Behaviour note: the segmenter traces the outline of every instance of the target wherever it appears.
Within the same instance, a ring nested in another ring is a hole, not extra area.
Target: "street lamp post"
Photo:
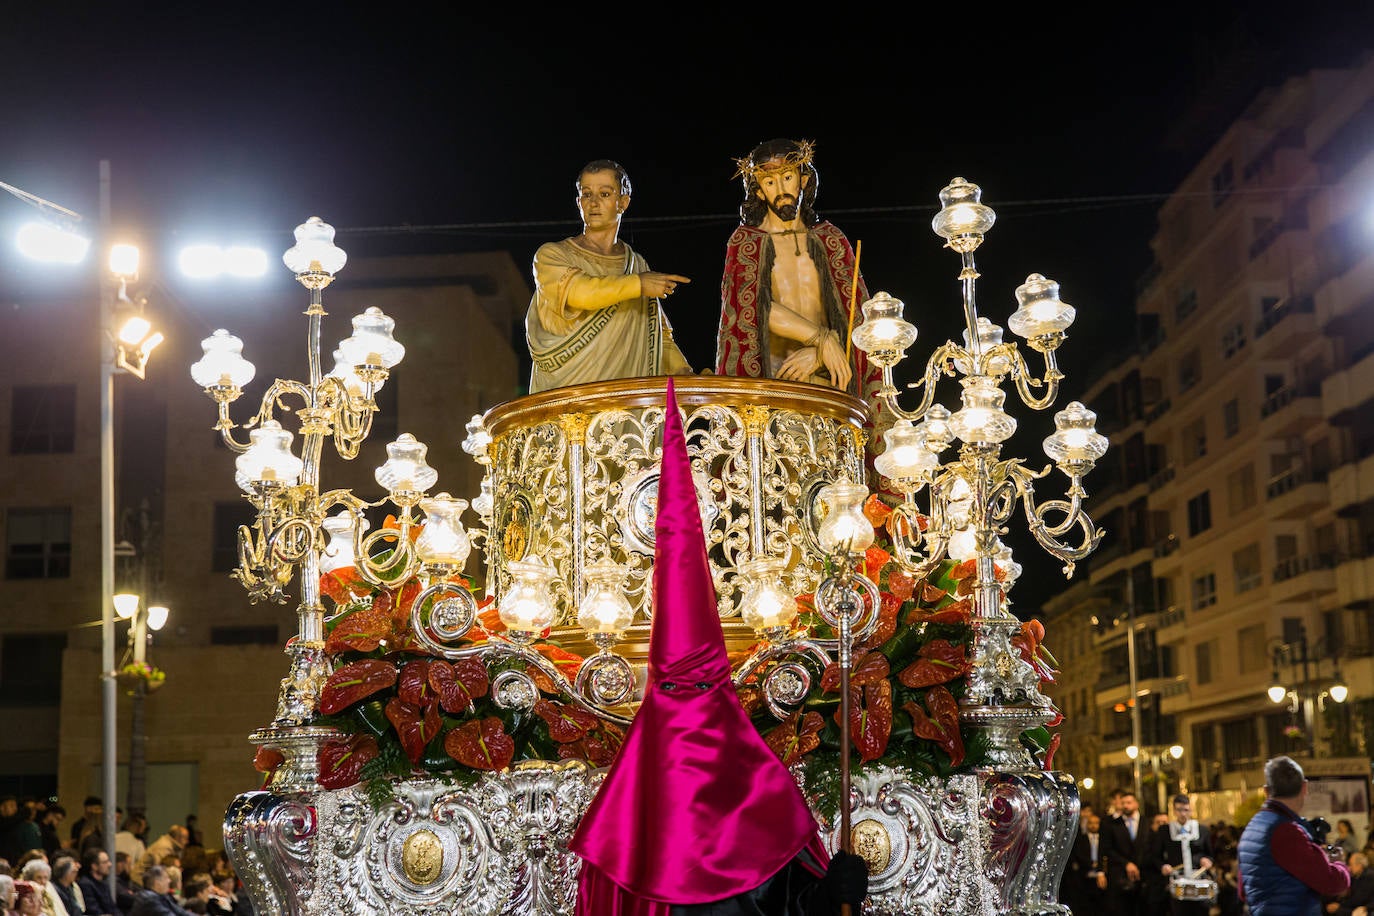
[[[160,630],[166,623],[169,612],[167,607],[158,605],[143,606],[138,594],[125,593],[114,595],[114,606],[119,617],[130,622],[126,657],[138,672],[147,669],[147,648],[151,640],[151,632]],[[130,731],[129,776],[126,803],[129,813],[146,810],[146,730],[144,726],[144,700],[152,682],[140,674],[133,678],[133,698]]]
[[[1168,794],[1161,765],[1166,755],[1174,760],[1180,760],[1185,751],[1181,745],[1142,747],[1132,744],[1126,748],[1127,756],[1133,761],[1137,774],[1140,770],[1140,759],[1143,753],[1148,757],[1156,788],[1157,811],[1164,812],[1168,810]]]
[[[1333,676],[1329,683],[1319,676],[1320,665],[1324,658],[1325,639],[1319,639],[1310,652],[1305,625],[1299,625],[1296,639],[1292,643],[1282,642],[1272,647],[1272,677],[1266,693],[1274,704],[1289,703],[1290,717],[1294,726],[1300,704],[1306,732],[1309,756],[1317,757],[1316,731],[1318,710],[1324,710],[1327,696],[1336,703],[1344,703],[1348,695],[1348,688],[1341,674],[1338,655],[1333,652],[1329,656],[1333,666]],[[1290,687],[1281,680],[1280,671],[1285,661],[1289,664],[1295,685]],[[1318,672],[1318,677],[1311,676],[1314,670]],[[1300,668],[1301,678],[1296,677]]]

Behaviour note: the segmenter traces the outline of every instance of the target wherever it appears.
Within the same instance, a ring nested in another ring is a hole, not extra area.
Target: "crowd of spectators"
[[[63,837],[60,829],[68,813],[58,804],[37,799],[23,799],[0,795],[0,916],[183,916],[188,913],[209,916],[255,916],[254,909],[222,849],[206,849],[192,815],[185,824],[174,823],[162,834],[150,839],[148,820],[141,812],[117,812],[120,829],[115,838],[115,862],[111,862],[104,843],[102,799],[87,797],[82,812]],[[108,880],[113,870],[113,891]]]

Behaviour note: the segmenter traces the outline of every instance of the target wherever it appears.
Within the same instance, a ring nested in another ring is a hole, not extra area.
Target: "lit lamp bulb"
[[[912,424],[910,420],[898,420],[884,435],[885,451],[874,459],[875,470],[892,481],[895,488],[901,493],[912,493],[924,486],[939,467],[938,457],[926,447],[924,431]]]
[[[111,246],[108,259],[108,265],[110,272],[119,277],[126,279],[134,279],[138,273],[140,254],[138,247],[131,244],[116,244]]]
[[[885,292],[880,292],[862,304],[863,321],[852,333],[852,340],[855,347],[868,354],[875,364],[882,368],[893,366],[902,359],[906,351],[917,338],[917,328],[903,319],[904,305],[902,301],[891,296]]]
[[[317,217],[310,217],[306,222],[296,227],[294,235],[297,244],[283,253],[283,262],[299,278],[313,274],[322,274],[331,279],[346,264],[346,253],[334,244],[335,229]],[[307,286],[312,285],[302,280]]]
[[[1334,677],[1334,682],[1329,690],[1329,694],[1333,701],[1337,703],[1344,703],[1348,696],[1348,688],[1337,667]]]
[[[254,378],[255,370],[253,364],[242,357],[243,341],[224,329],[216,329],[211,336],[202,340],[203,357],[191,365],[191,373],[194,381],[204,389],[217,388],[237,392]]]
[[[116,612],[119,617],[126,620],[131,619],[137,612],[140,599],[137,594],[129,593],[119,593],[112,596],[113,604]]]
[[[169,616],[169,610],[166,606],[154,605],[147,608],[147,627],[154,631],[160,631],[165,625]]]
[[[339,349],[347,361],[356,368],[358,375],[365,380],[378,380],[386,377],[387,372],[403,359],[405,352],[405,347],[391,336],[396,322],[374,305],[352,319],[353,335],[340,342]]]
[[[1130,745],[1126,747],[1125,752],[1129,759],[1134,760],[1138,758],[1140,751],[1136,745]]]
[[[874,539],[873,524],[863,515],[862,504],[868,493],[867,486],[852,482],[844,476],[819,490],[817,497],[827,509],[817,532],[821,547],[826,554],[833,555],[842,552],[850,555],[861,554],[871,545]]]
[[[303,461],[289,451],[294,435],[282,428],[278,420],[268,419],[250,433],[251,446],[236,459],[236,469],[243,480],[257,489],[284,486],[295,486],[303,469]]]
[[[365,532],[370,524],[364,517],[358,516],[347,510],[343,510],[338,513],[323,520],[322,525],[329,538],[320,556],[319,564],[321,572],[326,574],[339,570],[353,567],[356,562],[354,547],[355,528]]]
[[[1059,283],[1033,272],[1015,292],[1019,308],[1008,318],[1008,326],[1016,335],[1033,340],[1038,337],[1059,336],[1073,323],[1077,311],[1059,298]]]
[[[946,240],[950,247],[961,253],[974,250],[982,242],[984,234],[991,228],[995,221],[995,211],[980,202],[981,188],[957,176],[938,195],[943,207],[932,220],[932,230]]]
[[[513,579],[511,588],[502,599],[498,607],[499,618],[517,642],[528,642],[536,635],[553,625],[556,609],[548,587],[555,572],[553,567],[543,560],[537,559],[513,561],[507,565]]]
[[[423,494],[437,482],[437,472],[426,463],[427,446],[408,433],[403,433],[393,442],[387,445],[388,460],[375,470],[375,478],[379,484],[388,490],[393,501],[400,506],[415,505]]]
[[[597,642],[608,645],[620,637],[633,620],[634,610],[624,593],[625,569],[620,565],[603,558],[588,567],[585,572],[588,588],[579,606],[578,613],[578,625],[595,638],[602,637]]]
[[[1094,777],[1087,776],[1082,779],[1081,783],[1084,789],[1090,791],[1094,787],[1095,783]]]
[[[1185,749],[1180,745],[1174,744],[1169,749],[1169,753],[1172,758],[1176,760],[1181,759],[1185,752]]]
[[[355,366],[344,357],[342,350],[337,349],[333,351],[334,366],[327,376],[339,379],[351,398],[362,398],[366,396],[366,382],[358,373]],[[374,394],[382,388],[385,382],[383,378],[373,382],[372,390]]]
[[[747,583],[742,596],[740,609],[742,621],[759,635],[780,636],[788,630],[797,613],[796,599],[781,584],[781,575],[785,566],[785,560],[772,557],[764,557],[751,560],[743,564],[740,571]]]
[[[974,375],[963,379],[964,389],[962,395],[963,407],[950,418],[949,425],[953,434],[968,444],[993,444],[1003,442],[1016,431],[1016,421],[1002,410],[1006,394],[995,385],[990,377]]]
[[[447,493],[441,493],[433,497],[420,500],[419,505],[426,515],[423,529],[415,542],[416,554],[429,573],[446,573],[462,569],[471,550],[471,542],[461,520],[461,513],[469,507],[467,500],[452,497]]]
[[[1108,447],[1108,439],[1095,431],[1096,414],[1079,402],[1073,401],[1055,415],[1056,432],[1043,441],[1044,452],[1061,467],[1068,471],[1082,473],[1092,468],[1096,461],[1104,455]]]
[[[1282,703],[1285,699],[1288,692],[1286,687],[1276,682],[1270,685],[1267,689],[1267,694],[1271,701],[1276,704]]]
[[[937,456],[949,447],[953,438],[953,433],[949,425],[950,413],[947,408],[938,403],[934,403],[927,410],[919,426],[922,431],[924,441],[927,448]]]

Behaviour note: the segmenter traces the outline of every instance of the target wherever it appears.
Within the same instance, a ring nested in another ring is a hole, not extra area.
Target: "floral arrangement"
[[[149,688],[153,688],[161,685],[167,679],[164,671],[144,661],[145,662],[130,662],[123,665],[119,670],[118,674],[130,680],[143,680]]]
[[[1291,723],[1284,726],[1282,733],[1287,738],[1296,740],[1306,738],[1306,731],[1300,726],[1296,724]]]
[[[490,664],[474,657],[453,661],[433,656],[410,631],[411,612],[422,587],[414,578],[374,587],[350,567],[321,576],[321,590],[336,607],[326,624],[326,649],[337,665],[322,689],[316,724],[335,726],[342,733],[320,749],[318,782],[331,790],[361,783],[376,801],[390,795],[389,780],[416,776],[445,776],[465,782],[519,760],[580,758],[598,767],[611,763],[624,739],[623,729],[582,709],[541,671],[516,657]],[[863,560],[863,572],[879,586],[881,600],[877,628],[854,649],[850,678],[850,736],[858,764],[887,764],[939,777],[972,768],[984,760],[986,750],[981,733],[960,723],[958,709],[972,664],[972,563],[944,562],[935,575],[920,581],[904,572],[884,547],[892,526],[903,522],[877,493],[864,506],[878,536]],[[779,723],[766,708],[761,685],[770,668],[759,669],[739,688],[740,700],[769,745],[787,765],[800,768],[823,810],[833,810],[838,787],[840,671],[834,662],[822,672],[795,713]],[[523,670],[541,690],[531,711],[498,707],[491,696],[491,680],[505,670]],[[1058,665],[1042,644],[1044,629],[1037,621],[1027,621],[1012,642],[1045,683],[1053,680]],[[480,602],[478,618],[460,645],[478,647],[505,630],[489,598]],[[835,637],[815,609],[812,595],[801,595],[796,629],[824,639]],[[541,638],[532,646],[572,679],[583,659]],[[1049,769],[1059,736],[1050,732],[1059,719],[1022,737]],[[263,748],[254,764],[269,775],[282,761],[278,751]],[[472,587],[457,575],[449,581]]]

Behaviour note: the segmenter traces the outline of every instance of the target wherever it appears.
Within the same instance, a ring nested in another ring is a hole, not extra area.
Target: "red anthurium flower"
[[[270,776],[285,762],[284,756],[278,749],[264,746],[260,746],[254,755],[254,769]]]
[[[935,741],[949,755],[952,765],[957,766],[964,761],[965,751],[959,727],[958,703],[948,689],[942,686],[934,686],[926,693],[924,710],[912,700],[905,703],[903,709],[912,717],[914,734]]]
[[[915,577],[895,565],[889,572],[887,585],[890,592],[897,598],[899,602],[904,603],[911,598],[917,581]]]
[[[1045,754],[1043,765],[1043,770],[1047,772],[1051,771],[1053,758],[1060,745],[1062,737],[1061,733],[1055,733],[1051,738]]]
[[[338,605],[346,604],[354,597],[368,594],[371,590],[371,585],[363,580],[356,567],[341,567],[341,568],[321,575],[320,586],[321,592],[326,595]]]
[[[972,615],[972,601],[968,597],[950,603],[937,609],[915,608],[907,615],[906,621],[908,625],[914,625],[926,623],[945,624],[967,623]]]
[[[890,665],[888,659],[882,653],[875,651],[857,650],[850,670],[850,687],[855,687],[886,680],[890,673]],[[840,667],[838,662],[831,662],[822,674],[821,683],[822,690],[827,693],[839,692],[840,686]]]
[[[397,732],[404,751],[412,763],[418,763],[424,752],[426,746],[439,732],[442,725],[437,702],[423,708],[405,702],[398,697],[393,697],[386,705],[385,714]]]
[[[321,787],[327,789],[340,789],[356,784],[361,777],[361,772],[365,764],[379,756],[379,747],[374,736],[363,733],[346,737],[329,739],[321,746],[318,757],[319,769],[317,780]]]
[[[922,584],[920,602],[924,605],[934,606],[947,597],[949,593],[945,590],[927,581]]]
[[[330,715],[338,713],[364,698],[395,684],[397,679],[397,669],[391,662],[379,659],[362,659],[345,665],[335,670],[326,681],[321,691],[319,706],[321,714]]]
[[[768,733],[764,740],[786,766],[790,766],[804,755],[820,746],[819,733],[824,729],[824,720],[820,713],[813,711],[807,712],[804,717],[799,710],[794,712]]]
[[[875,648],[884,644],[895,634],[897,627],[898,613],[902,604],[901,600],[889,592],[880,592],[879,620],[874,630],[860,645]]]
[[[534,711],[548,726],[550,737],[555,741],[561,744],[571,743],[584,737],[599,722],[595,716],[588,712],[570,705],[541,698],[535,702]]]
[[[851,691],[849,724],[850,740],[854,748],[858,750],[862,762],[868,762],[882,756],[886,749],[890,735],[893,719],[891,683],[885,678],[860,686],[851,682]],[[837,708],[834,718],[837,723],[842,723],[842,708]]]
[[[580,740],[558,746],[559,758],[585,760],[598,767],[608,766],[613,762],[623,743],[624,734],[618,727],[602,721],[599,728],[593,730]]]
[[[416,660],[406,663],[400,670],[397,685],[397,696],[404,702],[417,707],[429,707],[438,701],[438,692],[430,686],[428,677],[431,660]]]
[[[868,497],[863,506],[863,513],[870,523],[877,529],[883,526],[887,521],[893,510],[878,494],[874,493]]]
[[[963,644],[955,644],[943,639],[932,639],[918,651],[918,659],[899,672],[899,679],[903,685],[913,688],[919,688],[945,683],[967,674],[971,667]]]
[[[496,717],[470,720],[449,732],[445,737],[444,746],[449,755],[463,765],[486,771],[498,771],[509,765],[513,758],[515,749],[514,741],[504,730],[502,721]]]
[[[428,669],[428,684],[438,695],[441,708],[447,712],[457,714],[469,709],[474,699],[487,695],[490,682],[485,664],[477,658],[465,658],[451,664],[444,660],[437,660],[431,663]]]
[[[1010,642],[1017,647],[1021,656],[1034,670],[1042,683],[1052,683],[1057,673],[1053,657],[1041,644],[1045,634],[1044,626],[1040,621],[1033,619],[1023,623],[1020,632],[1012,636]]]
[[[882,569],[891,561],[891,553],[876,545],[872,545],[865,551],[864,564],[864,573],[871,581],[878,583]]]
[[[362,652],[370,652],[378,648],[382,641],[390,636],[392,627],[389,616],[384,612],[380,612],[374,608],[358,610],[339,620],[328,637],[326,644],[326,651],[331,654],[338,654],[350,650]]]

